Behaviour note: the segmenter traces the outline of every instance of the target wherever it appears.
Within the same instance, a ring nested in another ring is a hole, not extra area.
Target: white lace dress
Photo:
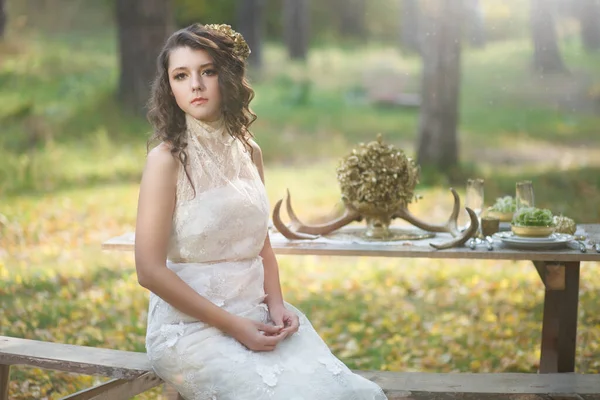
[[[195,187],[195,194],[182,167],[178,179],[177,200],[167,265],[200,294],[229,312],[265,323],[271,323],[265,300],[263,262],[259,254],[267,234],[269,206],[264,188],[249,154],[239,140],[235,140],[225,133],[223,125],[209,126],[187,117],[188,135],[189,175]],[[253,352],[228,335],[178,311],[156,295],[150,296],[146,349],[157,375],[172,384],[186,400],[260,400],[264,399],[283,400],[330,400],[387,399],[376,384],[353,373],[333,355],[302,313],[287,302],[285,306],[297,313],[300,319],[299,332],[282,341],[273,352]]]

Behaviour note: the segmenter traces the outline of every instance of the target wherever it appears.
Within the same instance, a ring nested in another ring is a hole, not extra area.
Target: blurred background
[[[155,58],[167,35],[191,23],[227,23],[244,35],[252,50],[249,75],[257,96],[251,105],[259,117],[251,128],[264,153],[268,195],[273,204],[290,188],[298,215],[310,222],[329,218],[341,207],[335,169],[339,160],[361,142],[373,141],[378,133],[416,159],[423,169],[417,191],[423,197],[410,210],[431,222],[444,222],[451,208],[450,186],[463,194],[466,178],[485,178],[485,203],[490,207],[498,196],[513,195],[516,180],[532,180],[537,205],[586,223],[600,223],[600,1],[594,0],[117,0],[0,0],[0,304],[0,334],[130,350],[144,351],[147,293],[137,285],[132,254],[100,251],[101,241],[133,230],[139,182],[151,127],[144,118],[149,83],[155,73]],[[543,287],[530,263],[281,256],[280,260],[285,297],[305,311],[336,354],[353,368],[410,371],[537,371]],[[582,270],[577,372],[600,371],[600,335],[596,293],[600,287],[596,263]],[[53,398],[90,385],[96,378],[15,367],[10,391],[14,399]],[[160,389],[139,398],[161,398]]]

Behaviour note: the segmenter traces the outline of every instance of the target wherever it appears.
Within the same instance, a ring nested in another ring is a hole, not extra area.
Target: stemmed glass
[[[477,217],[480,225],[481,225],[481,220],[480,216],[483,210],[484,206],[484,179],[468,179],[467,181],[465,205],[473,210]],[[477,233],[479,236],[480,228],[479,226]]]
[[[534,207],[534,195],[532,183],[531,181],[520,181],[516,183],[516,209],[517,213],[521,208]]]

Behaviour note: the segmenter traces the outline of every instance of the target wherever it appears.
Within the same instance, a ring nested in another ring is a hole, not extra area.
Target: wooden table
[[[511,249],[497,243],[491,252],[481,245],[474,250],[464,247],[442,250],[436,250],[429,246],[429,242],[440,242],[450,239],[444,234],[438,234],[435,238],[415,241],[401,241],[393,243],[366,242],[359,239],[354,241],[344,241],[321,238],[313,241],[303,240],[288,240],[277,232],[271,232],[271,243],[276,254],[289,255],[358,256],[413,258],[460,259],[495,260],[527,260],[532,261],[545,287],[543,315],[540,364],[539,373],[566,372],[574,372],[575,366],[580,264],[585,261],[600,262],[600,254],[595,252],[590,247],[585,254],[574,247],[557,250],[536,251]],[[104,250],[112,250],[133,251],[134,233],[128,233],[108,240],[101,245]],[[580,225],[584,230],[587,225]]]

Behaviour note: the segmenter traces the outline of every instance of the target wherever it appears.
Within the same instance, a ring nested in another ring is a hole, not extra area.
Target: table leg
[[[561,263],[536,261],[534,264],[545,286],[540,364],[539,373],[568,372],[575,372],[575,358],[577,325],[580,266],[580,262],[569,262]]]
[[[8,365],[0,364],[0,400],[8,400],[9,385],[10,371],[10,365]]]

